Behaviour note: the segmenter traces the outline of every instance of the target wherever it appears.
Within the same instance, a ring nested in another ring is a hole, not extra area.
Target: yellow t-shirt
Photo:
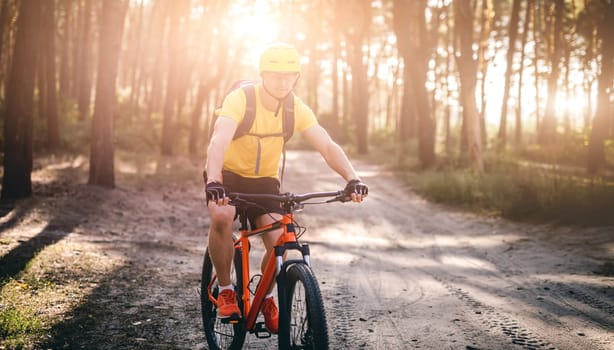
[[[232,141],[225,152],[223,168],[239,175],[252,178],[263,177],[269,177],[278,178],[279,163],[283,149],[284,141],[283,136],[259,137],[252,135],[245,135]],[[279,134],[283,132],[282,119],[283,121],[282,110],[275,117],[275,112],[270,111],[263,106],[260,99],[261,86],[257,85],[255,89],[256,95],[256,111],[254,121],[248,133],[259,134]],[[225,98],[219,117],[227,117],[236,121],[239,125],[243,119],[246,106],[246,98],[243,89],[236,89]],[[294,125],[294,134],[301,132],[317,124],[317,120],[312,110],[299,98],[295,96],[294,101],[295,120]],[[260,143],[260,158],[258,163],[258,143]]]

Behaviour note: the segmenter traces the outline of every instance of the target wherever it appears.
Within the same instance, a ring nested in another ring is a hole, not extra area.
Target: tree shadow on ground
[[[69,186],[70,188],[59,193],[54,191],[52,196],[57,197],[57,196],[66,197],[67,201],[53,201],[52,205],[48,206],[50,218],[46,226],[36,235],[26,240],[22,241],[7,253],[0,257],[0,287],[7,283],[12,279],[17,278],[19,274],[25,270],[30,262],[44,249],[62,240],[74,230],[87,217],[81,216],[62,215],[70,210],[70,197],[77,193],[76,184],[67,184],[60,180],[60,184],[53,182],[43,185],[36,186],[40,189],[39,193],[35,192],[34,196],[42,194],[46,196],[50,195],[48,186],[55,189],[58,186]],[[13,216],[6,222],[0,225],[0,233],[14,226],[35,207],[40,206],[46,197],[35,197],[21,202],[16,202]],[[94,205],[99,205],[101,201],[96,201]]]

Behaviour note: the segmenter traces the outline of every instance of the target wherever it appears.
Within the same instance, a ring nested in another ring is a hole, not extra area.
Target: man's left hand
[[[368,196],[368,186],[359,180],[355,179],[349,181],[345,187],[344,191],[349,198],[354,202],[360,202]]]

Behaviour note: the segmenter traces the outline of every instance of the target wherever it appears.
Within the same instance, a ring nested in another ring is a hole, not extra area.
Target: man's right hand
[[[219,205],[223,205],[229,199],[227,199],[224,187],[222,183],[215,181],[206,184],[206,202],[212,201]]]

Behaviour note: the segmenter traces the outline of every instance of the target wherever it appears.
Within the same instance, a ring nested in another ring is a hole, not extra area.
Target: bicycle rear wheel
[[[241,322],[233,324],[223,323],[217,316],[217,306],[209,299],[208,292],[209,285],[216,274],[207,248],[204,258],[201,282],[201,309],[204,331],[208,345],[210,350],[241,349],[245,339],[246,332]],[[242,280],[241,249],[236,247],[232,265],[231,278],[236,290],[239,306],[242,310],[242,301],[241,297],[242,285]],[[214,298],[218,297],[218,283],[216,279],[211,287]]]
[[[310,268],[306,264],[299,263],[291,265],[287,270],[285,281],[281,281],[284,285],[281,289],[280,301],[283,297],[285,302],[280,308],[279,349],[328,349],[328,334],[324,307],[318,283]]]

